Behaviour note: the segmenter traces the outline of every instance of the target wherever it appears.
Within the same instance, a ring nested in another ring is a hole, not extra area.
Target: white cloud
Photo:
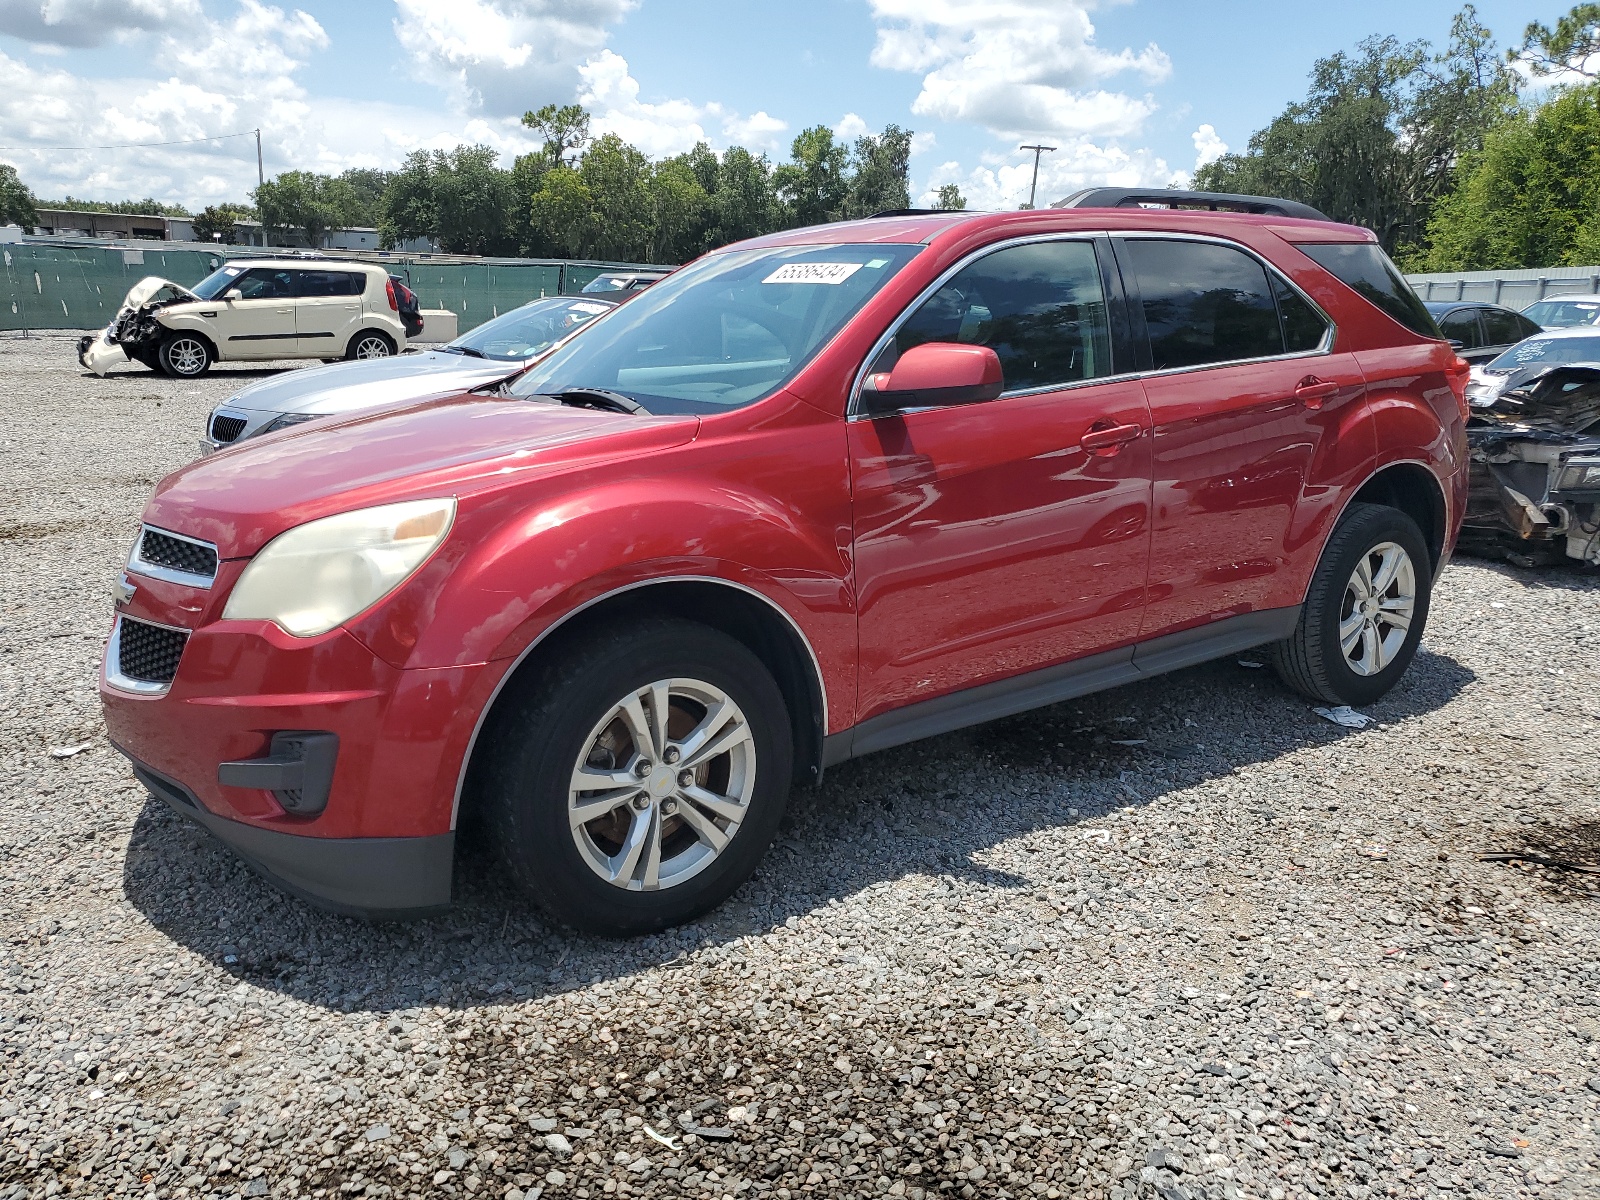
[[[775,153],[786,147],[786,140],[782,136],[790,128],[787,122],[771,116],[763,110],[746,117],[730,114],[724,117],[722,129],[728,145],[740,145],[750,150]]]
[[[910,152],[912,156],[920,155],[937,148],[937,137],[932,131],[913,133]]]
[[[851,145],[856,139],[869,133],[869,127],[866,121],[855,112],[847,112],[834,126],[835,139]]]
[[[1088,186],[1172,186],[1175,177],[1164,160],[1146,149],[1128,150],[1112,145],[1079,140],[1040,160],[1036,204],[1042,208]],[[931,171],[916,204],[931,206],[941,185],[955,182],[973,210],[1016,210],[1028,201],[1033,172],[1032,154],[1010,161],[988,162],[970,170],[952,160]]]
[[[568,103],[579,84],[582,65],[604,50],[609,27],[635,6],[635,0],[396,0],[395,34],[423,77],[445,88],[460,110],[480,110],[489,116],[516,117],[547,102]]]
[[[0,0],[0,34],[8,34],[37,44],[64,47],[90,47],[100,45],[129,33],[165,29],[204,21],[199,0]]]
[[[1171,74],[1171,59],[1153,43],[1136,53],[1128,48],[1113,53],[1096,46],[1088,11],[1093,0],[869,0],[879,29],[871,63],[886,69],[924,73],[921,91],[911,106],[915,114],[975,123],[1003,136],[1042,134],[1064,139],[1075,136],[1125,136],[1136,132],[1154,107],[1150,101],[1107,90],[1100,85],[1118,75],[1131,74],[1156,83]]]
[[[1229,153],[1229,147],[1218,135],[1212,124],[1201,124],[1191,135],[1196,151],[1195,171]]]

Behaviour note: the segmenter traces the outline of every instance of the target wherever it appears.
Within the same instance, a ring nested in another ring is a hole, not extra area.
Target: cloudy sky
[[[1039,172],[1041,204],[1088,184],[1166,184],[1247,137],[1303,91],[1312,60],[1375,32],[1443,41],[1456,0],[1347,0],[1337,5],[1285,5],[1279,0],[621,0],[306,0],[298,5],[249,0],[0,0],[0,159],[15,164],[38,196],[113,199],[148,195],[193,206],[245,197],[257,178],[253,138],[154,148],[83,151],[69,147],[185,140],[262,128],[267,175],[293,168],[332,172],[353,166],[392,167],[410,150],[487,142],[509,158],[535,145],[517,118],[546,102],[582,102],[595,116],[596,132],[614,131],[654,156],[678,152],[698,141],[763,149],[780,159],[800,129],[824,122],[846,137],[893,122],[914,130],[913,200],[956,182],[975,208],[1015,207],[1027,199],[1033,156],[1016,148],[1026,141],[1056,145]],[[1506,43],[1530,20],[1552,21],[1568,4],[1477,0],[1479,15]]]

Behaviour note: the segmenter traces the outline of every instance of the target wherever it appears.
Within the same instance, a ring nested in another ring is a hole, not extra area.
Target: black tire
[[[346,348],[345,360],[353,360],[363,358],[377,358],[393,356],[396,352],[395,341],[387,334],[377,330],[362,330],[352,337]]]
[[[153,371],[162,374],[164,370],[159,353],[159,348],[136,351],[133,358]]]
[[[1395,686],[1413,660],[1425,627],[1432,585],[1432,560],[1424,538],[1416,523],[1405,513],[1386,506],[1362,503],[1352,505],[1338,524],[1325,547],[1312,580],[1293,636],[1274,645],[1274,667],[1286,684],[1310,698],[1331,704],[1358,706],[1373,703]],[[1404,549],[1415,577],[1415,598],[1410,625],[1398,650],[1384,668],[1369,674],[1359,674],[1341,649],[1339,631],[1348,588],[1362,558],[1387,542]]]
[[[719,632],[690,621],[653,618],[589,637],[514,683],[497,705],[480,739],[473,790],[484,830],[517,885],[555,918],[576,929],[611,936],[628,936],[657,931],[695,918],[722,902],[751,875],[779,828],[793,776],[790,719],[780,689],[762,663],[744,645]],[[731,839],[698,873],[657,891],[629,890],[604,880],[588,862],[568,821],[569,783],[597,725],[630,692],[666,680],[693,679],[721,690],[744,713],[754,748],[754,783],[745,813]]]
[[[197,334],[181,331],[168,333],[160,345],[157,356],[161,370],[170,376],[187,379],[198,378],[209,370],[214,360],[214,353],[207,340]]]

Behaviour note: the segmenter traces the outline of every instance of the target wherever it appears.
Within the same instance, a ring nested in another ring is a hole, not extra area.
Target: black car
[[[1528,336],[1541,332],[1542,327],[1512,309],[1489,303],[1454,301],[1428,301],[1424,305],[1433,316],[1444,337],[1458,345],[1459,356],[1470,363],[1485,363]]]

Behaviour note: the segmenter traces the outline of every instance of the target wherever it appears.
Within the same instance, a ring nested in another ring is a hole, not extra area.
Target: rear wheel
[[[555,917],[579,929],[620,936],[654,931],[692,919],[721,902],[749,877],[775,834],[790,787],[792,753],[789,718],[780,690],[761,662],[742,643],[704,626],[681,620],[652,620],[578,644],[499,706],[491,723],[480,792],[490,835],[518,884]]]
[[[1423,634],[1432,586],[1431,558],[1417,523],[1399,510],[1375,504],[1354,504],[1336,528],[1318,564],[1294,635],[1274,647],[1274,666],[1286,683],[1309,697],[1334,704],[1359,705],[1376,701],[1395,685],[1408,668]]]
[[[213,358],[210,346],[203,338],[190,333],[176,332],[167,335],[161,344],[158,354],[159,366],[169,375],[180,378],[194,378],[204,374],[212,364]]]
[[[349,360],[384,358],[391,356],[395,353],[395,344],[385,333],[368,330],[356,334],[348,345],[345,358]]]

